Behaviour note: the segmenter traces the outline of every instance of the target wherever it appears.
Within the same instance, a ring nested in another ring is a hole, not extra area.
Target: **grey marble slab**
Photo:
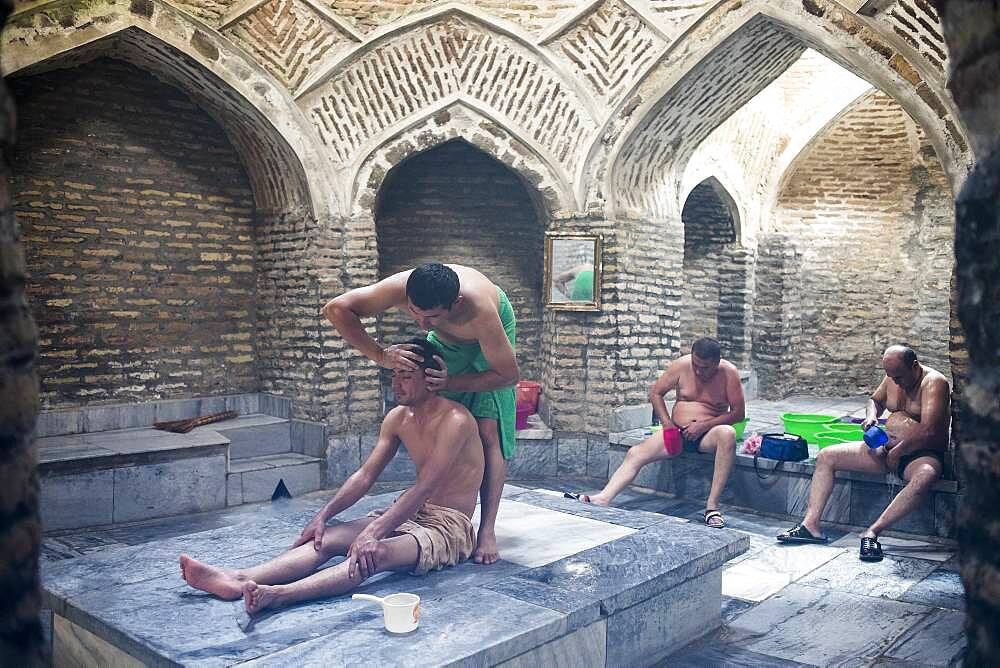
[[[823,565],[843,554],[843,549],[820,545],[773,545],[725,569],[722,582],[722,594],[751,601],[761,601],[802,577],[818,569],[822,569]]]
[[[964,626],[965,617],[963,613],[950,610],[936,610],[904,633],[894,645],[884,652],[885,656],[901,660],[911,665],[930,666],[946,666],[955,665],[962,657],[966,648],[966,638]]]
[[[775,595],[734,619],[728,626],[725,641],[733,640],[746,650],[783,659],[823,666],[845,662],[855,665],[861,664],[860,657],[876,656],[889,647],[900,634],[920,621],[931,609],[923,606],[795,584],[791,584]]]
[[[508,462],[508,476],[512,478],[538,478],[558,475],[557,449],[554,443],[543,441],[518,440],[515,454]]]
[[[959,572],[938,568],[922,580],[913,585],[900,596],[898,600],[940,608],[959,610],[965,610],[965,592]]]
[[[879,517],[901,488],[897,486],[893,486],[855,481],[853,485],[851,507],[851,525],[868,526]],[[892,527],[895,530],[934,535],[935,531],[935,512],[933,494],[930,494],[916,510],[903,518]]]
[[[229,425],[225,423],[211,426],[230,439],[230,456],[235,459],[291,452],[291,430],[287,420],[267,416],[259,415],[230,421],[239,424]]]
[[[114,505],[114,472],[110,470],[97,470],[65,475],[43,475],[39,477],[40,491],[40,513],[43,527],[47,531],[105,524],[109,524],[113,521]]]
[[[626,667],[644,665],[663,657],[718,627],[721,623],[720,586],[720,569],[716,569],[612,614],[608,617],[607,640],[607,665]]]
[[[226,473],[227,457],[221,455],[114,469],[114,522],[122,522],[224,508],[226,504]]]
[[[360,439],[358,435],[348,435],[344,436],[334,436],[328,437],[328,446],[326,451],[327,465],[327,476],[330,484],[337,484],[345,480],[360,468],[361,456]]]
[[[404,636],[391,636],[383,630],[380,614],[367,619],[345,620],[333,635],[305,642],[247,663],[248,666],[412,665],[416,666],[433,665],[455,666],[490,665],[510,659],[564,634],[564,617],[551,610],[523,602],[486,589],[475,588],[465,592],[421,605],[421,626],[415,633]],[[470,609],[488,611],[488,614],[472,617],[467,614]],[[501,623],[497,620],[515,620],[517,624]]]
[[[713,641],[695,643],[691,648],[687,648],[672,655],[659,665],[680,668],[704,668],[708,666],[724,666],[728,668],[757,668],[761,667],[788,668],[805,667],[809,665],[747,650],[736,644],[722,643]]]
[[[747,548],[748,542],[746,537],[727,530],[716,530],[679,523],[664,522],[641,530],[612,542],[603,544],[544,566],[527,571],[518,576],[560,588],[573,590],[600,601],[607,613],[632,605],[673,587],[685,580],[715,569]]]
[[[587,464],[587,475],[602,480],[607,480],[609,473],[609,459],[608,454],[609,446],[608,442],[592,441],[588,443]]]
[[[497,668],[534,668],[538,666],[550,666],[562,668],[603,668],[606,664],[607,636],[607,624],[605,620],[599,620],[584,628],[576,630],[565,636],[556,639],[500,664]]]
[[[561,438],[556,439],[557,455],[557,474],[562,475],[587,475],[588,443],[586,438]]]
[[[78,409],[43,411],[39,414],[35,428],[35,438],[41,438],[69,434],[75,434],[83,431],[83,411]]]
[[[39,439],[36,443],[38,450],[39,464],[44,469],[46,464],[54,462],[68,461],[113,456],[116,452],[93,444],[79,442],[71,437],[52,437],[47,439]]]
[[[269,500],[274,493],[279,482],[283,482],[289,493],[294,497],[319,489],[320,485],[320,474],[319,461],[303,462],[290,461],[292,462],[275,462],[274,466],[263,470],[253,470],[242,473],[242,491],[244,502],[261,501]]]
[[[850,523],[851,515],[852,491],[852,481],[848,480],[835,479],[832,492],[821,517],[821,521],[845,524]],[[788,477],[788,495],[785,513],[798,518],[804,516],[807,509],[811,484],[811,477],[795,475]]]
[[[887,555],[881,562],[862,562],[855,551],[842,554],[800,580],[800,584],[826,588],[874,597],[897,599],[908,589],[922,579],[936,568],[937,564],[931,561],[898,557]]]
[[[518,497],[517,500],[529,504],[592,519],[628,527],[639,529],[667,520],[663,515],[639,510],[629,510],[612,507],[602,507],[565,498],[562,493],[554,492],[532,491]]]
[[[42,578],[44,588],[55,598],[65,599],[93,589],[113,588],[119,585],[136,583],[160,577],[165,573],[179,574],[178,558],[181,553],[187,553],[201,560],[218,565],[244,566],[248,557],[269,549],[286,548],[292,544],[305,524],[292,524],[279,517],[261,518],[248,522],[177,536],[147,544],[141,544],[57,563],[43,569]]]
[[[565,615],[567,620],[567,629],[571,630],[588,625],[600,618],[602,609],[600,602],[585,594],[549,585],[545,583],[514,575],[490,584],[485,584],[486,588],[502,593],[510,597],[545,607]]]

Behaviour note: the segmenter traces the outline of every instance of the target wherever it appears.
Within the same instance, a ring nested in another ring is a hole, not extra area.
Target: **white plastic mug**
[[[403,634],[412,632],[418,628],[420,613],[420,597],[414,594],[404,593],[396,593],[383,598],[366,594],[353,594],[352,599],[367,601],[380,604],[382,608],[385,629],[391,633]]]

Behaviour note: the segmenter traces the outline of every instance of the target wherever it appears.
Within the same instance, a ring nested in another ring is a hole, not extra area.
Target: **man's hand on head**
[[[349,565],[349,577],[354,578],[356,573],[364,580],[378,573],[378,565],[377,560],[380,542],[366,531],[362,531],[356,538],[348,550],[347,560]]]
[[[382,350],[382,354],[380,362],[380,366],[387,369],[405,371],[414,371],[419,369],[419,363],[423,361],[423,357],[416,351],[416,346],[409,344],[394,344]]]
[[[440,370],[429,368],[425,369],[426,386],[428,391],[435,392],[441,391],[447,389],[448,377],[447,367],[443,359],[439,355],[434,355],[433,358],[441,368]]]

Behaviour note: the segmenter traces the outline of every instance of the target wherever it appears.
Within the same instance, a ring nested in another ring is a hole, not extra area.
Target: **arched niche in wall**
[[[27,290],[40,334],[39,372],[43,405],[50,407],[256,391],[260,384],[256,358],[257,330],[253,187],[238,153],[221,126],[185,94],[126,61],[101,57],[78,66],[13,77],[8,80],[19,106],[19,141],[15,155],[12,187],[31,279]]]
[[[476,268],[504,290],[510,299],[517,319],[517,356],[523,377],[538,377],[543,308],[542,283],[545,216],[529,186],[518,174],[492,156],[461,139],[454,139],[407,158],[389,171],[380,188],[375,208],[379,279],[430,261],[459,264]],[[380,320],[380,337],[388,343],[420,333],[408,314],[389,313]]]
[[[698,338],[708,336],[719,340],[725,357],[738,366],[745,367],[749,357],[747,317],[752,288],[750,277],[750,256],[740,243],[740,216],[738,208],[726,188],[715,177],[709,177],[694,187],[685,199],[681,216],[684,228],[683,297],[681,316],[681,335],[682,349]]]
[[[783,307],[799,316],[795,341],[785,353],[796,360],[790,374],[783,374],[787,390],[843,395],[869,392],[882,376],[878,358],[886,345],[901,342],[912,346],[924,362],[949,376],[950,284],[953,271],[954,210],[948,177],[926,134],[892,98],[877,89],[863,97],[824,128],[793,162],[782,182],[771,224],[772,235],[792,241],[799,253],[795,295]],[[758,267],[758,283],[772,281],[776,268],[766,263]]]

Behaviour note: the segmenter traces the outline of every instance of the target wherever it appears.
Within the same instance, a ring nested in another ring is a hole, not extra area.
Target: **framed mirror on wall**
[[[548,232],[545,237],[544,293],[546,297],[546,307],[555,310],[584,311],[601,311],[600,303],[602,271],[602,239],[600,235],[569,234]]]

